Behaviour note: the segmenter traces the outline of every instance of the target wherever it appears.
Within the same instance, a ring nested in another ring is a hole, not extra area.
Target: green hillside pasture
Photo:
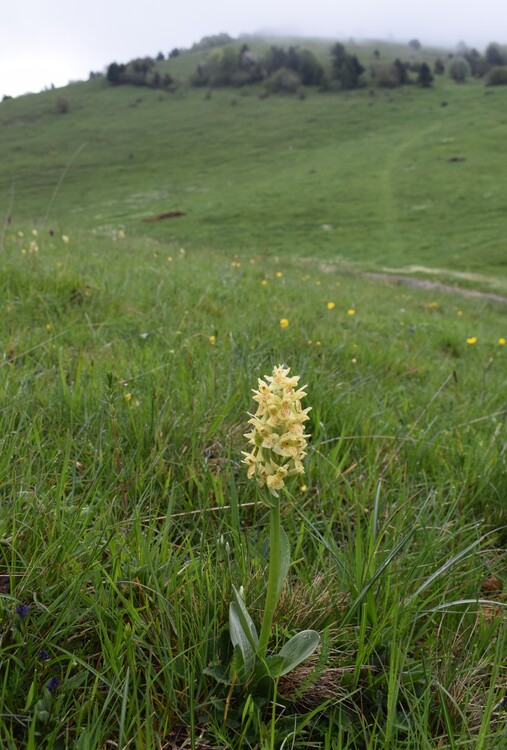
[[[102,749],[111,745],[162,748],[189,738],[195,748],[278,748],[289,737],[294,748],[500,748],[505,734],[505,593],[505,555],[499,543],[506,523],[506,308],[502,304],[382,284],[299,255],[245,254],[232,257],[230,247],[202,251],[131,233],[103,237],[77,228],[77,217],[63,221],[69,237],[9,227],[5,237],[1,278],[0,453],[1,694],[0,733],[5,750],[40,747]],[[278,686],[279,713],[272,714],[235,691],[227,696],[203,671],[216,658],[233,586],[244,585],[247,604],[258,622],[264,589],[266,511],[240,463],[252,387],[279,362],[286,362],[307,383],[311,438],[304,482],[294,482],[283,503],[283,520],[293,551],[290,578],[277,614],[273,648],[303,626],[320,631],[324,647],[312,670]],[[293,701],[302,679],[304,699]],[[83,206],[83,224],[94,216]]]
[[[461,87],[439,78],[431,91],[410,87],[393,91],[310,92],[306,100],[284,97],[259,98],[260,88],[212,91],[184,89],[172,94],[129,87],[110,88],[99,79],[57,91],[70,100],[70,112],[59,116],[51,111],[55,92],[4,102],[0,107],[2,129],[0,197],[6,212],[10,204],[16,224],[31,220],[37,227],[57,225],[65,233],[82,226],[106,234],[121,226],[137,237],[146,236],[191,248],[210,248],[231,254],[238,252],[297,255],[347,261],[365,269],[440,269],[442,278],[456,273],[477,275],[473,283],[505,293],[506,178],[503,162],[506,91],[496,89],[493,94],[475,81]],[[142,220],[174,209],[187,214],[176,220],[146,224]]]

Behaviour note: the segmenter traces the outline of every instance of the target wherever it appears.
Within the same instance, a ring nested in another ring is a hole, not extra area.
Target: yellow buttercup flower
[[[277,279],[278,278],[282,278],[283,277],[283,273],[281,271],[277,271],[275,275]]]
[[[68,244],[69,240],[69,236],[65,235],[62,235],[61,240],[66,244]]]
[[[327,309],[331,310],[335,308],[335,303],[333,301],[329,301],[327,304]]]
[[[355,309],[351,308],[347,310],[347,314],[350,316],[356,315],[354,314],[356,313]]]
[[[506,343],[506,339],[502,337],[498,339],[498,343],[500,346],[504,346]]]
[[[290,369],[281,365],[273,369],[273,375],[258,380],[258,389],[254,391],[254,400],[259,406],[248,422],[252,427],[251,431],[245,434],[248,439],[250,451],[243,451],[243,462],[248,466],[247,473],[248,478],[255,478],[260,487],[266,486],[272,495],[278,496],[278,490],[282,489],[288,477],[298,474],[304,474],[303,462],[308,435],[304,434],[304,422],[309,419],[308,414],[310,407],[303,409],[300,400],[306,396],[304,389],[298,387],[299,376],[288,377]]]
[[[283,328],[287,328],[289,325],[289,320],[284,318],[280,320],[280,327]]]
[[[210,335],[209,338],[209,342],[213,347],[216,343],[216,336],[214,335]]]
[[[266,279],[262,279],[261,281],[261,285],[266,286],[268,285],[268,280]]]
[[[476,344],[477,342],[477,337],[473,336],[475,337],[471,337],[467,338],[466,343],[470,345]]]

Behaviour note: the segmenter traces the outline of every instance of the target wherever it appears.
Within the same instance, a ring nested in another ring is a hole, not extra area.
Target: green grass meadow
[[[0,750],[216,749],[423,750],[502,750],[507,747],[507,564],[507,303],[505,130],[507,91],[437,78],[432,90],[308,92],[306,99],[261,96],[262,87],[208,92],[183,86],[173,93],[108,86],[101,79],[0,103],[0,214],[6,218],[0,237]],[[253,387],[282,362],[307,385],[311,435],[304,477],[293,480],[282,500],[282,517],[292,550],[291,570],[275,615],[272,651],[303,627],[320,632],[321,648],[310,662],[273,686],[269,701],[218,684],[204,671],[223,657],[233,587],[241,587],[254,621],[262,616],[268,555],[268,512],[241,462]],[[370,271],[447,284],[421,287],[367,276]],[[189,74],[200,57],[188,54],[164,64]],[[70,112],[57,116],[52,108],[57,93],[69,99]],[[170,210],[186,214],[166,221],[142,222]]]

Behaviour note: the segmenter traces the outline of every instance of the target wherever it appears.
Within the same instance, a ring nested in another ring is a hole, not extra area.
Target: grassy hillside
[[[478,289],[505,291],[502,109],[506,92],[440,82],[434,91],[310,93],[306,100],[258,96],[259,92],[181,90],[173,94],[108,87],[99,80],[0,104],[1,207],[12,218],[1,234],[0,315],[0,749],[4,750],[192,747],[201,750],[307,750],[497,750],[505,747],[506,683],[507,304],[487,297],[392,283],[365,275],[365,270],[402,269]],[[321,636],[319,651],[279,680],[275,659],[271,677],[243,683],[238,652],[232,654],[230,604],[238,588],[257,628],[265,608],[273,498],[248,478],[242,456],[256,381],[284,361],[307,387],[309,445],[304,474],[288,480],[279,505],[292,561],[276,608],[267,652],[273,656],[301,629],[313,629]],[[147,224],[141,220],[173,209],[187,212],[179,218]],[[51,112],[56,94],[64,94],[72,106],[65,116]]]
[[[14,216],[17,221],[31,220],[39,226],[49,212],[48,221],[67,230],[82,225],[104,234],[120,225],[132,233],[195,247],[211,247],[231,252],[284,252],[346,260],[363,268],[424,266],[485,274],[494,288],[505,291],[505,177],[502,162],[506,89],[489,90],[476,81],[460,86],[439,77],[430,91],[407,87],[393,91],[363,90],[347,93],[317,93],[311,90],[306,100],[288,97],[259,98],[257,87],[213,91],[209,99],[205,90],[184,88],[173,94],[131,87],[110,88],[100,79],[58,91],[70,101],[70,111],[62,116],[53,113],[54,92],[4,102],[0,108],[2,127],[0,197],[5,206],[14,190]],[[174,209],[187,212],[184,219],[146,226],[141,219]],[[163,63],[169,67],[192,63],[193,68],[203,54],[191,54]],[[63,187],[51,198],[64,175]],[[362,58],[371,60],[371,49]]]

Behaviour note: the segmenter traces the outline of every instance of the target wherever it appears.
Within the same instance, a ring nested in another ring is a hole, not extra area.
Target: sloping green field
[[[53,114],[54,92],[7,101],[0,106],[0,122],[2,126],[0,196],[4,206],[13,198],[14,219],[61,226],[65,231],[81,226],[103,232],[122,226],[131,233],[194,247],[210,247],[229,252],[267,252],[346,260],[360,267],[401,267],[417,265],[490,275],[492,284],[504,290],[506,214],[505,210],[506,176],[503,168],[506,91],[474,82],[461,86],[439,76],[433,90],[425,91],[413,86],[391,91],[365,89],[348,93],[319,93],[311,90],[304,101],[294,97],[259,98],[261,87],[212,91],[183,88],[173,94],[132,87],[111,88],[100,79],[58,91],[70,102],[68,114]],[[184,219],[148,226],[141,220],[171,210],[185,211]],[[188,55],[194,67],[200,56]],[[169,69],[181,59],[164,63]]]
[[[173,93],[109,87],[97,80],[0,104],[0,207],[7,220],[1,234],[0,315],[0,750],[145,748],[381,750],[501,750],[505,747],[506,711],[507,344],[506,263],[505,91],[438,80],[433,90],[309,92],[306,99],[258,96],[263,89],[203,91],[184,87]],[[275,615],[269,651],[275,654],[297,630],[313,628],[321,637],[320,650],[286,679],[244,684],[232,668],[229,685],[220,684],[205,670],[227,665],[229,602],[241,585],[252,620],[259,626],[265,602],[270,510],[241,462],[253,387],[283,361],[307,384],[309,446],[304,476],[294,478],[281,498],[281,515],[293,558]],[[395,275],[448,282],[454,289],[412,286],[395,280]],[[61,94],[71,103],[68,114],[53,114],[54,98]],[[185,216],[147,223],[142,220],[177,210]],[[190,68],[190,54],[164,64]],[[373,271],[393,274],[391,281],[365,275]],[[465,295],[472,291],[495,292],[498,298]]]

